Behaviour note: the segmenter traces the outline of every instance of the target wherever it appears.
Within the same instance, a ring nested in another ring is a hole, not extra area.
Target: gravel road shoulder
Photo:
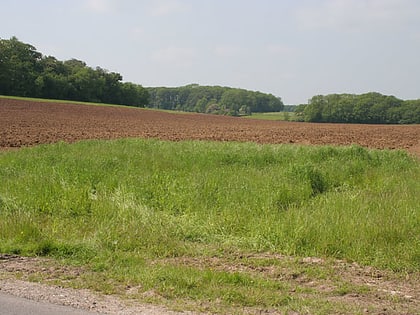
[[[420,273],[416,272],[411,274],[403,275],[343,261],[308,257],[296,260],[296,258],[271,254],[262,255],[248,258],[263,259],[269,258],[285,260],[285,266],[294,267],[288,265],[290,260],[296,261],[300,268],[327,273],[330,273],[330,278],[323,280],[310,276],[311,272],[289,277],[287,273],[294,270],[283,270],[283,266],[270,266],[257,268],[240,262],[227,261],[220,258],[201,259],[197,258],[177,258],[173,261],[166,261],[175,265],[182,265],[199,268],[205,267],[228,272],[238,272],[257,273],[265,277],[272,278],[279,274],[284,281],[288,282],[291,287],[296,286],[317,291],[319,298],[354,306],[368,314],[390,314],[394,315],[409,314],[420,314]],[[127,288],[126,296],[122,297],[115,295],[104,295],[85,289],[74,289],[67,286],[63,277],[77,278],[87,271],[80,267],[71,267],[63,265],[51,259],[39,257],[23,257],[14,255],[0,254],[0,294],[7,294],[32,300],[60,305],[70,306],[76,309],[105,314],[119,314],[123,315],[140,314],[156,315],[197,314],[192,312],[176,312],[161,306],[146,304],[130,297],[130,290],[136,288]],[[334,294],[339,283],[346,283],[348,287],[365,288],[360,293],[351,292],[343,294]],[[265,314],[277,314],[275,310],[265,310]],[[255,314],[254,308],[242,313]],[[297,298],[302,298],[298,292],[294,292]]]
[[[41,271],[55,273],[56,269],[41,267],[46,260],[42,258],[34,258],[0,254],[0,293],[7,294],[31,300],[42,302],[46,302],[58,305],[70,306],[76,309],[84,310],[104,314],[114,314],[127,315],[142,314],[155,315],[160,314],[165,315],[194,314],[190,312],[174,312],[158,306],[152,305],[141,304],[134,301],[125,300],[113,295],[106,295],[98,294],[86,289],[75,289],[54,285],[48,285],[40,283],[27,281],[26,278],[31,274]],[[15,277],[20,277],[26,280],[20,280]],[[73,269],[72,272],[78,272]]]

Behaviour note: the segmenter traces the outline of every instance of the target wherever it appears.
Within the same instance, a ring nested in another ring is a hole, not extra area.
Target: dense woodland
[[[108,71],[99,67],[93,68],[87,66],[85,62],[75,59],[60,61],[51,56],[44,56],[31,45],[19,41],[15,36],[8,40],[0,38],[0,95],[8,95],[107,103],[176,110],[201,112],[230,115],[249,114],[253,112],[280,111],[283,107],[281,99],[269,94],[225,87],[213,87],[193,85],[176,88],[145,88],[140,85],[122,81],[122,76],[118,73]]]
[[[264,93],[235,88],[216,86],[202,86],[195,84],[185,86],[171,88],[165,87],[147,88],[150,96],[149,106],[155,108],[195,112],[217,114],[230,115],[234,116],[241,115],[248,115],[254,112],[270,112],[281,111],[284,106],[280,98]]]
[[[122,76],[118,73],[110,72],[99,67],[93,68],[87,66],[85,62],[75,59],[60,61],[51,56],[44,56],[39,52],[32,45],[20,42],[15,36],[8,40],[0,39],[0,95],[7,95],[81,101],[120,104],[136,106],[144,106],[148,103],[149,97],[147,90],[140,85],[122,81]]]
[[[351,94],[340,94],[320,95],[312,97],[307,104],[297,106],[295,110],[296,116],[298,120],[310,122],[358,123],[383,124],[416,124],[420,123],[420,99],[416,100],[403,100],[399,99],[394,96],[388,96],[373,92],[359,95]]]
[[[359,95],[347,94],[318,95],[311,98],[308,103],[296,106],[285,106],[280,98],[270,94],[235,88],[216,86],[202,86],[195,84],[179,87],[153,87],[145,88],[140,85],[123,81],[121,74],[108,71],[99,67],[91,68],[85,62],[75,59],[60,61],[51,56],[44,56],[31,45],[19,41],[15,36],[8,40],[0,38],[0,95],[7,95],[107,103],[164,109],[227,115],[249,115],[256,112],[274,112],[295,110],[295,119],[299,121],[316,122],[393,124],[407,124],[420,123],[420,100],[403,100],[373,92]]]

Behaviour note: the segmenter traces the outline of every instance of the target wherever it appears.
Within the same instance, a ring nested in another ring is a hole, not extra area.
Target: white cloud
[[[146,33],[147,33],[145,29],[146,28],[144,28],[140,26],[136,26],[136,27],[131,28],[130,32],[129,32],[131,36],[129,37],[132,39],[139,39],[143,38]]]
[[[187,8],[185,4],[177,0],[162,0],[158,1],[154,1],[154,5],[151,7],[150,12],[152,16],[159,17],[166,16],[185,11]]]
[[[216,56],[224,58],[227,57],[233,57],[237,56],[240,52],[241,51],[240,47],[239,47],[235,45],[219,45],[215,47],[214,46],[213,52],[214,52]]]
[[[90,11],[97,13],[104,13],[111,12],[114,8],[115,2],[112,0],[87,0],[85,4],[85,7]]]
[[[157,50],[152,53],[151,58],[154,62],[163,63],[172,66],[191,66],[194,62],[196,54],[194,50],[186,47],[169,46],[164,48]]]
[[[344,31],[358,31],[362,32],[368,29],[380,28],[389,30],[403,27],[412,21],[418,19],[420,8],[416,0],[325,0],[323,1],[316,1],[313,5],[301,6],[296,13],[296,18],[300,27],[304,29],[315,30],[324,29]]]
[[[296,53],[296,49],[288,45],[280,44],[270,44],[264,49],[266,49],[266,53],[269,55],[276,56],[289,56]]]
[[[415,30],[411,35],[411,39],[415,42],[420,44],[420,30]]]

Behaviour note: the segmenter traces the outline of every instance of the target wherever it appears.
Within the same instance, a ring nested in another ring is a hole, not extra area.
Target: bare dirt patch
[[[106,106],[96,106],[76,104],[41,102],[0,98],[0,148],[13,148],[61,141],[72,142],[85,139],[111,139],[129,137],[154,138],[177,141],[184,140],[249,141],[261,143],[291,143],[313,145],[346,145],[357,144],[365,147],[383,149],[405,149],[417,154],[420,154],[420,125],[374,125],[301,123],[257,120],[201,114],[172,113],[143,109]]]
[[[420,274],[416,273],[403,275],[338,260],[329,260],[313,257],[299,258],[267,253],[265,254],[253,254],[230,258],[210,257],[184,257],[156,260],[151,264],[166,264],[187,266],[200,269],[211,269],[234,273],[240,272],[281,282],[285,286],[290,288],[288,295],[296,299],[314,298],[320,301],[328,301],[346,306],[350,311],[339,314],[350,314],[354,311],[369,314],[416,314],[420,309]],[[0,292],[7,293],[35,300],[49,302],[109,314],[180,314],[157,306],[143,304],[132,298],[138,295],[138,288],[128,287],[122,288],[119,296],[98,294],[86,289],[73,289],[68,286],[70,278],[74,284],[82,278],[84,273],[92,272],[82,268],[59,265],[56,261],[45,258],[8,255],[0,255]],[[255,309],[241,309],[240,313],[253,314],[261,312]],[[264,310],[263,314],[275,314],[275,310]],[[189,311],[182,314],[195,314]],[[143,295],[151,294],[146,291]]]
[[[356,263],[349,263],[341,260],[325,259],[314,257],[299,258],[266,253],[243,256],[234,260],[229,260],[217,257],[209,258],[193,258],[185,257],[166,259],[162,263],[167,263],[191,266],[198,268],[208,268],[230,272],[237,272],[253,274],[285,283],[291,288],[290,294],[296,298],[307,298],[316,297],[317,299],[341,303],[367,314],[414,314],[420,311],[420,273],[405,274],[405,276],[367,266],[361,266]]]
[[[141,303],[129,298],[129,289],[127,288],[127,297],[125,299],[115,295],[105,295],[86,289],[75,289],[68,286],[68,279],[76,280],[84,275],[82,274],[88,271],[83,268],[63,266],[52,260],[38,257],[22,257],[14,255],[5,255],[0,254],[0,292],[9,294],[37,301],[43,301],[58,305],[63,305],[99,313],[104,314],[137,315],[138,314],[159,315],[175,315],[181,313],[169,310],[163,307],[149,304]],[[191,312],[181,312],[184,314],[195,314]]]

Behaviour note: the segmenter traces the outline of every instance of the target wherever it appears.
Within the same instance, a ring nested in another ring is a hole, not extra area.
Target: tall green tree
[[[307,105],[301,105],[296,110],[298,117],[303,114],[304,120],[310,122],[327,122],[342,123],[344,122],[353,123],[387,124],[390,123],[396,124],[403,123],[418,123],[420,120],[420,100],[404,101],[393,96],[388,96],[375,92],[370,92],[361,95],[345,94],[318,95],[311,98]]]
[[[0,93],[3,94],[27,96],[37,95],[39,93],[35,84],[35,81],[41,72],[41,66],[40,62],[42,58],[42,54],[36,51],[34,46],[20,42],[16,37],[13,37],[9,40],[0,39]]]
[[[251,112],[258,112],[279,111],[283,109],[284,105],[281,99],[269,94],[228,87],[214,86],[201,86],[197,84],[191,84],[186,86],[173,88],[161,87],[147,88],[150,95],[150,102],[148,106],[154,108],[174,109],[179,110],[228,115],[251,114]]]
[[[100,102],[131,105],[136,106],[143,106],[149,102],[148,91],[140,85],[129,83],[122,83],[122,77],[119,73],[109,72],[99,67],[93,68],[87,66],[85,62],[76,59],[72,59],[62,62],[51,56],[44,56],[31,45],[20,42],[15,36],[8,40],[0,39],[0,94],[9,95],[51,98],[95,102]]]

